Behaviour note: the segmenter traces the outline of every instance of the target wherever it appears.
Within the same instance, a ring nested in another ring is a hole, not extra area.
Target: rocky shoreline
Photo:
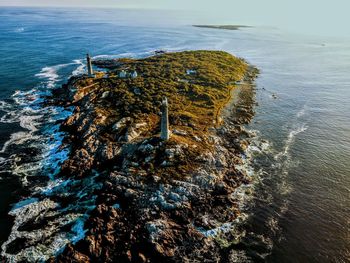
[[[76,180],[93,176],[96,186],[89,195],[84,193],[84,185],[79,185],[81,197],[93,202],[84,225],[83,237],[67,245],[63,252],[48,261],[53,262],[228,262],[235,255],[232,249],[238,238],[234,231],[243,219],[235,194],[239,187],[250,183],[251,178],[237,167],[243,163],[241,156],[248,146],[249,133],[242,128],[254,117],[254,80],[258,71],[244,62],[224,52],[208,51],[195,51],[167,54],[139,60],[120,59],[116,60],[95,61],[95,65],[108,69],[107,73],[96,73],[95,79],[87,76],[72,77],[67,84],[54,91],[52,97],[48,99],[47,104],[74,107],[73,114],[60,126],[67,134],[64,144],[70,147],[70,156],[63,164],[59,177]],[[172,136],[168,142],[159,139],[159,97],[167,95],[170,102],[170,121]],[[131,68],[141,73],[138,79],[120,79],[118,71]],[[174,86],[174,90],[163,91],[162,84],[157,80]],[[59,203],[68,203],[72,200],[60,196]],[[238,90],[237,97],[231,98],[232,90]],[[183,73],[185,68],[196,69],[187,74]]]

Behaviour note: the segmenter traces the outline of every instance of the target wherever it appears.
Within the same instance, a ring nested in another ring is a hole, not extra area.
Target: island
[[[193,25],[193,27],[204,28],[218,29],[229,30],[238,30],[242,28],[251,28],[251,26],[241,25]]]
[[[68,83],[53,92],[47,103],[74,108],[73,113],[62,123],[61,130],[67,133],[64,144],[70,146],[70,156],[64,163],[58,176],[72,180],[93,177],[97,186],[93,191],[93,203],[86,217],[82,238],[67,245],[62,252],[48,261],[55,262],[161,262],[224,261],[230,258],[228,247],[234,246],[237,241],[234,230],[242,219],[237,192],[240,187],[251,183],[252,178],[242,169],[237,168],[244,162],[242,157],[249,144],[249,133],[245,131],[244,125],[250,122],[254,114],[254,101],[255,91],[253,83],[258,70],[243,60],[224,51],[202,51],[160,53],[154,56],[139,59],[123,58],[119,59],[97,60],[90,62],[98,69],[86,75],[71,77]],[[161,129],[168,129],[168,137],[161,137]],[[161,127],[162,119],[167,121],[168,127]],[[77,185],[83,193],[84,185]],[[68,203],[73,200],[59,200]]]

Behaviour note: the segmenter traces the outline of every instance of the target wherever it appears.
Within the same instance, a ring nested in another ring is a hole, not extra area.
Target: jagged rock
[[[106,91],[102,94],[101,99],[105,99],[109,97],[110,95],[110,91]]]
[[[113,129],[114,130],[118,131],[119,130],[125,127],[126,127],[127,123],[131,122],[133,120],[129,117],[125,117],[121,119],[116,123],[114,124]]]
[[[131,189],[127,189],[125,193],[125,197],[132,198],[134,198],[137,194],[137,192],[135,190]]]
[[[176,202],[182,201],[181,200],[181,198],[179,194],[172,192],[169,194],[169,198]]]
[[[248,141],[246,140],[241,140],[240,143],[240,147],[242,151],[246,151],[249,145]]]
[[[195,141],[200,142],[203,140],[198,136],[194,135],[193,138],[194,136]]]
[[[134,88],[133,91],[134,94],[137,95],[141,95],[141,90],[138,88]]]
[[[133,125],[128,127],[125,136],[125,140],[126,142],[130,142],[139,137],[143,131],[144,129],[147,125],[146,123],[137,123]]]
[[[143,263],[147,262],[147,258],[145,257],[146,256],[141,253],[139,253],[138,256],[138,261],[142,263]]]
[[[111,160],[113,159],[120,154],[121,150],[121,147],[118,145],[114,143],[109,143],[105,144],[101,144],[101,145],[96,155],[97,155],[99,159],[104,160]]]
[[[212,152],[206,152],[196,158],[196,160],[200,162],[207,163],[209,165],[214,165],[216,162],[216,160]]]
[[[209,189],[213,188],[213,187],[219,178],[214,174],[202,169],[198,170],[197,170],[196,174],[191,178],[191,182],[194,183],[204,189]]]
[[[129,127],[125,136],[125,138],[126,142],[130,142],[139,136],[141,132],[132,127]]]
[[[152,152],[154,152],[152,151],[156,148],[153,145],[149,144],[143,144],[137,149],[141,152],[144,153],[148,153],[148,154]]]
[[[154,182],[158,183],[159,181],[160,183],[161,178],[158,176],[153,176],[152,178]]]
[[[153,156],[149,156],[145,158],[145,162],[148,163],[155,158]]]
[[[167,149],[166,148],[165,153],[168,157],[169,159],[173,159],[175,157],[176,149]]]
[[[187,134],[187,132],[185,131],[174,129],[173,132],[173,134],[184,136],[188,135]]]
[[[143,122],[144,123],[135,123],[134,126],[136,129],[139,129],[147,126],[147,123]]]
[[[170,159],[172,159],[176,156],[179,156],[184,154],[182,148],[182,146],[180,145],[176,145],[175,148],[169,148],[165,150],[165,152],[166,156]],[[186,147],[186,145],[183,146]]]
[[[90,258],[86,255],[76,250],[75,249],[71,244],[68,244],[65,250],[65,252],[66,252],[64,256],[60,256],[57,258],[56,259],[52,258],[47,262],[52,263],[58,262],[56,263],[72,262],[76,262],[89,263],[91,262]]]
[[[139,164],[135,162],[131,162],[130,166],[131,165],[133,167],[139,167]]]

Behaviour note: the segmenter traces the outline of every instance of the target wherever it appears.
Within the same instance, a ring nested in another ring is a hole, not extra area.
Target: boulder
[[[113,129],[117,131],[118,130],[122,129],[123,128],[127,125],[127,123],[131,122],[133,120],[129,117],[125,117],[121,119],[118,122],[113,125]]]
[[[110,95],[110,91],[107,91],[103,92],[103,93],[101,97],[101,99],[105,99],[109,97]]]

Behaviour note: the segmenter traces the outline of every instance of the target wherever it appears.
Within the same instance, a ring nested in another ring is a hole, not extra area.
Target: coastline
[[[251,99],[247,107],[233,108],[234,114],[223,117],[221,123],[212,123],[207,131],[209,136],[205,137],[212,146],[198,158],[190,151],[186,149],[191,141],[185,140],[188,135],[178,131],[174,133],[175,142],[163,143],[152,135],[147,139],[147,131],[143,133],[141,141],[137,141],[136,137],[129,141],[121,141],[123,146],[117,150],[109,148],[96,148],[96,132],[104,128],[94,125],[95,116],[87,109],[96,104],[97,97],[106,96],[106,91],[101,92],[92,84],[82,87],[76,84],[80,80],[86,81],[86,77],[73,77],[61,88],[53,91],[53,97],[46,102],[50,105],[58,105],[64,107],[74,107],[73,113],[60,127],[66,134],[63,145],[69,145],[71,151],[70,155],[63,165],[59,175],[61,182],[51,190],[50,196],[63,207],[70,207],[82,213],[70,224],[76,235],[57,258],[50,259],[51,262],[65,262],[73,259],[81,261],[108,260],[113,259],[144,262],[148,260],[176,261],[180,259],[186,260],[229,257],[224,249],[237,240],[234,232],[237,224],[245,218],[240,212],[238,203],[234,196],[239,186],[249,184],[251,179],[242,171],[235,169],[235,165],[241,165],[243,161],[239,156],[246,150],[248,143],[245,139],[250,135],[241,127],[253,118],[253,105],[254,89],[251,85],[258,71],[251,66],[244,77],[248,85],[239,84],[240,88],[246,90],[246,97]],[[136,161],[149,157],[154,149],[165,155],[168,161],[185,160],[183,170],[173,170],[170,163],[170,169],[158,166],[164,175],[147,172],[153,167],[148,165],[143,172],[137,169]],[[39,226],[50,220],[45,213],[35,225]],[[87,140],[75,136],[83,131],[90,133]],[[92,161],[91,151],[100,155],[97,162]],[[60,193],[62,190],[76,192],[73,196]],[[196,166],[185,167],[195,159]],[[32,228],[30,221],[26,228]],[[54,207],[49,201],[46,205]],[[198,144],[203,138],[196,139]],[[229,93],[238,87],[232,87]],[[90,144],[84,146],[84,140]],[[232,100],[231,95],[225,99]],[[230,105],[224,108],[229,111]],[[119,167],[118,162],[124,164]]]
[[[240,211],[248,216],[239,228],[239,232],[246,235],[237,243],[226,250],[235,250],[236,256],[232,262],[284,262],[293,259],[300,262],[329,260],[345,262],[348,258],[349,246],[347,216],[349,180],[350,133],[345,132],[350,129],[349,110],[343,109],[348,105],[350,76],[347,72],[350,67],[350,44],[345,38],[335,38],[326,34],[321,37],[293,32],[284,29],[260,26],[233,31],[192,27],[193,17],[180,12],[175,19],[184,23],[170,25],[168,14],[161,14],[161,24],[155,23],[154,14],[141,11],[107,10],[103,12],[94,9],[62,12],[54,9],[2,9],[3,20],[2,29],[6,40],[2,46],[0,117],[0,182],[1,198],[0,221],[1,226],[0,243],[4,245],[0,253],[0,261],[35,262],[57,254],[69,243],[85,237],[90,206],[95,206],[95,199],[91,198],[94,185],[92,176],[77,178],[57,174],[71,150],[69,143],[63,144],[61,139],[69,136],[57,128],[73,113],[74,105],[66,112],[61,112],[59,106],[48,107],[42,104],[53,89],[60,87],[72,76],[81,76],[86,72],[85,53],[90,51],[94,61],[122,57],[145,58],[159,51],[169,52],[200,49],[223,50],[243,58],[263,70],[256,81],[256,102],[254,119],[244,128],[254,137],[247,138],[249,144],[247,149],[240,157],[245,163],[235,167],[243,170],[254,179],[252,183],[241,187],[235,193]],[[223,108],[223,117],[232,112]],[[233,102],[238,95],[237,88],[233,93]],[[78,193],[82,190],[88,194],[85,198]],[[56,208],[50,208],[49,204],[56,204]],[[138,25],[135,16],[143,25]],[[60,196],[65,196],[65,203]]]
[[[225,117],[217,128],[211,128],[211,139],[216,147],[206,156],[202,157],[201,163],[189,176],[172,179],[142,173],[136,174],[129,170],[116,170],[108,174],[100,174],[98,180],[104,183],[97,194],[98,198],[96,206],[86,224],[90,227],[85,238],[73,246],[69,245],[56,261],[63,262],[72,258],[85,261],[93,260],[110,260],[111,255],[118,260],[142,262],[149,260],[173,261],[182,260],[200,260],[197,255],[201,254],[202,259],[228,257],[222,250],[238,239],[233,234],[236,226],[245,216],[240,214],[236,201],[232,196],[239,187],[250,183],[250,178],[243,172],[233,169],[235,165],[242,164],[239,154],[245,152],[248,142],[244,138],[250,135],[241,127],[250,121],[253,116],[253,100],[254,92],[252,82],[257,72],[252,66],[245,78],[248,84],[233,88],[246,90],[239,100],[250,104],[245,107],[233,108],[234,114]],[[151,144],[142,143],[140,147],[148,149],[156,147],[159,142]],[[181,153],[176,158],[184,158]],[[188,247],[181,247],[186,243]]]

